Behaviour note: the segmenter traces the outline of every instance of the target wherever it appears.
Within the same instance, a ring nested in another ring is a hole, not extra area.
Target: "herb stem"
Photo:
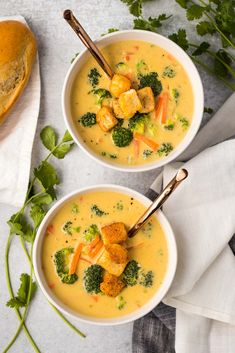
[[[10,233],[7,240],[5,251],[5,268],[7,285],[9,293],[11,298],[14,298],[14,294],[10,277],[9,262],[9,256],[10,246],[12,239],[13,235]],[[36,344],[27,327],[25,323],[23,322],[22,326],[23,326],[24,331],[29,341],[37,353],[40,353],[40,351]],[[19,321],[23,320],[20,312],[19,309],[14,308]]]
[[[11,346],[13,345],[17,338],[21,330],[25,320],[27,313],[31,296],[32,290],[32,282],[33,268],[31,260],[30,263],[30,278],[28,294],[27,295],[27,299],[24,312],[22,316],[21,317],[20,323],[15,334],[7,346],[4,350],[3,353],[7,353]],[[31,244],[31,249],[30,256],[31,258],[32,250],[33,246]]]
[[[216,76],[219,79],[223,81],[225,85],[226,85],[231,89],[234,91],[235,91],[235,84],[233,84],[229,82],[222,77],[218,75],[212,70],[211,71],[210,67],[205,64],[201,61],[197,59],[191,55],[190,54],[190,58],[196,63],[202,66],[206,71],[212,75]]]
[[[52,304],[49,301],[49,303],[51,306],[64,322],[73,330],[82,337],[85,338],[86,336],[86,335],[76,328],[71,322],[67,320],[65,316]]]

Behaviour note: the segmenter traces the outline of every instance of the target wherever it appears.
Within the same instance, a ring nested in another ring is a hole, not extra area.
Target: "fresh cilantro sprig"
[[[46,214],[48,207],[56,198],[56,188],[60,181],[57,170],[48,160],[53,157],[60,159],[64,158],[74,145],[71,135],[67,130],[62,138],[59,142],[58,137],[54,129],[47,125],[41,132],[40,137],[43,144],[50,152],[39,164],[34,170],[24,203],[20,210],[11,217],[8,222],[9,230],[5,253],[5,261],[6,277],[10,298],[6,305],[12,309],[13,307],[20,322],[15,334],[3,352],[7,352],[14,343],[23,327],[25,333],[36,352],[41,353],[29,331],[25,323],[28,309],[36,290],[36,285],[33,278],[32,249],[36,233],[39,226]],[[12,287],[10,270],[9,265],[9,260],[10,246],[12,241],[15,236],[19,237],[24,251],[30,266],[30,274],[25,273],[21,274],[20,279],[21,283],[16,296]],[[58,315],[78,334],[84,337],[86,336],[74,326],[53,306]],[[24,309],[23,313],[20,312],[20,308]]]

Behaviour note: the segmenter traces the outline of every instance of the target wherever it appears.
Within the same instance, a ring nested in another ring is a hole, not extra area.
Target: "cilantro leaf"
[[[176,4],[177,2],[182,8],[187,9],[187,5],[189,1],[190,0],[176,0]]]
[[[119,31],[119,29],[115,28],[109,28],[106,33],[101,34],[101,36],[104,36],[111,33]]]
[[[177,33],[170,34],[168,38],[170,39],[180,46],[183,50],[187,50],[189,48],[187,36],[186,31],[183,29],[179,29]]]
[[[149,17],[148,20],[143,19],[145,18],[140,18],[134,19],[134,29],[141,29],[154,32],[157,32],[157,29],[162,26],[162,22],[173,16],[171,15],[167,16],[166,14],[162,14],[155,18]]]
[[[235,36],[235,0],[222,0],[218,5],[217,9],[217,13],[215,17],[217,23],[222,31],[228,32],[228,36],[229,35],[231,34],[234,38]]]
[[[46,193],[45,193],[41,195],[34,195],[36,196],[32,199],[32,203],[40,205],[47,205],[51,204],[53,200],[50,194]]]
[[[46,213],[42,206],[36,204],[32,206],[30,210],[30,215],[34,223],[35,228],[39,228],[38,227],[46,214]]]
[[[51,164],[46,161],[42,161],[39,167],[34,169],[34,173],[35,177],[39,180],[42,185],[47,193],[51,196],[53,200],[56,198],[54,187],[55,185],[59,184],[59,178],[55,169]]]
[[[67,129],[62,139],[62,142],[72,142],[73,140],[73,139],[68,130]]]
[[[194,56],[198,56],[206,52],[207,50],[210,46],[211,45],[207,42],[202,42],[199,46],[192,54]]]
[[[23,214],[19,213],[18,214],[14,214],[7,223],[10,228],[10,230],[11,234],[15,234],[21,236],[22,236],[23,239],[28,242],[33,242],[34,238],[34,236],[32,228],[28,223],[25,216]]]
[[[29,293],[30,281],[32,281],[32,280],[28,274],[24,273],[22,275],[21,273],[20,281],[21,283],[19,288],[17,292],[17,296],[14,296],[16,297],[10,299],[6,304],[8,307],[15,308],[17,309],[21,307],[25,307],[27,303],[28,293]],[[29,300],[30,302],[33,297],[37,288],[37,287],[35,282],[31,282],[31,295]]]
[[[205,10],[205,7],[203,7],[199,5],[195,4],[192,5],[192,6],[187,9],[186,15],[188,20],[191,21],[195,19],[197,19],[201,18]]]
[[[47,149],[51,151],[55,148],[57,141],[57,137],[55,132],[53,128],[49,126],[47,126],[43,128],[40,134],[41,140],[43,144]]]
[[[203,36],[207,34],[211,34],[215,33],[215,30],[213,26],[210,22],[206,21],[202,21],[198,23],[196,27],[197,33],[202,36]]]
[[[232,61],[230,57],[226,51],[222,49],[221,49],[216,52],[216,57],[214,61],[214,70],[216,74],[222,77],[227,77],[229,76],[229,72],[227,68],[221,61],[223,61],[225,64],[230,65]]]
[[[59,159],[63,159],[65,156],[71,149],[74,145],[74,143],[70,143],[72,144],[63,144],[57,147],[53,153],[54,156]]]
[[[212,114],[214,110],[212,108],[208,107],[204,107],[204,113]]]
[[[136,17],[140,17],[142,14],[142,0],[120,0],[124,3],[127,4],[128,8],[129,6],[129,12]]]

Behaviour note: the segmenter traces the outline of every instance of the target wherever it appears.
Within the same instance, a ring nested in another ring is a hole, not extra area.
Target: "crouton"
[[[126,248],[118,244],[109,244],[105,246],[105,248],[109,254],[112,261],[113,261],[118,264],[125,263],[127,262],[128,258],[128,252]]]
[[[120,278],[117,277],[109,273],[106,273],[104,276],[103,281],[100,285],[100,288],[102,292],[108,296],[113,297],[115,297],[121,292],[125,285]]]
[[[110,91],[113,96],[117,98],[121,95],[120,94],[124,92],[129,90],[131,86],[131,84],[130,80],[126,77],[122,75],[118,74],[114,74],[114,75],[112,78],[110,86]]]
[[[96,119],[101,129],[105,132],[106,132],[113,128],[118,122],[118,121],[113,114],[113,113],[110,107],[104,106],[97,112]]]
[[[155,104],[154,95],[152,90],[151,87],[145,87],[137,91],[137,93],[142,105],[142,108],[140,109],[139,110],[140,113],[148,113],[154,110]]]
[[[112,103],[112,106],[115,116],[120,119],[124,119],[124,115],[121,109],[117,99],[114,99]]]
[[[124,242],[127,238],[127,232],[124,223],[120,222],[117,222],[103,227],[102,226],[101,231],[104,244],[112,244]]]
[[[136,91],[134,89],[130,89],[130,90],[125,92],[121,94],[118,100],[118,102],[123,113],[124,117],[124,118],[128,119],[132,117],[136,112],[142,109],[142,106],[139,98]]]
[[[120,276],[123,272],[127,263],[128,262],[126,262],[119,264],[115,262],[111,259],[110,255],[107,250],[104,250],[101,256],[98,258],[97,263],[99,265],[105,269],[107,271],[112,274],[116,276]]]

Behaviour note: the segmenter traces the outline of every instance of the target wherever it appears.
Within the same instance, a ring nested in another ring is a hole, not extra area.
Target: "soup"
[[[133,166],[152,162],[163,158],[170,154],[181,143],[190,127],[192,120],[194,105],[193,93],[190,81],[182,65],[169,53],[162,48],[147,42],[130,40],[117,42],[104,47],[102,51],[105,57],[116,74],[111,81],[95,61],[93,57],[89,57],[75,78],[71,92],[71,112],[78,133],[88,148],[104,159],[112,161],[112,163]]]
[[[101,318],[111,318],[126,315],[143,306],[156,292],[160,287],[166,274],[168,263],[168,255],[167,242],[162,228],[156,217],[152,217],[143,229],[139,231],[135,237],[124,240],[123,235],[128,228],[135,223],[139,216],[143,214],[146,207],[138,201],[127,195],[116,192],[97,192],[88,192],[74,198],[61,207],[50,223],[44,236],[42,251],[42,267],[48,285],[59,300],[73,310],[83,315]],[[81,251],[72,274],[69,274],[79,247]],[[118,240],[110,230],[115,225],[119,227]]]

